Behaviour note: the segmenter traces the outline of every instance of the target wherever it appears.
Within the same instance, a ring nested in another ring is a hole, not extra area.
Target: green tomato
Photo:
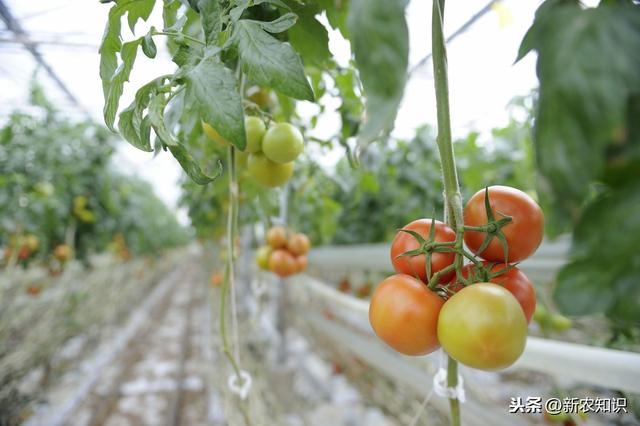
[[[573,323],[571,319],[559,314],[555,314],[550,317],[549,322],[551,328],[556,331],[566,331],[572,327]]]
[[[535,309],[534,316],[533,314],[533,319],[538,323],[542,325],[546,323],[546,322],[549,318],[549,313],[546,308],[542,305],[538,304]]]
[[[262,150],[269,160],[282,164],[292,162],[299,156],[303,149],[303,137],[299,130],[294,126],[288,123],[277,123],[268,129],[262,141]]]
[[[450,356],[462,363],[474,368],[491,371],[506,368],[515,362],[520,356],[525,348],[527,333],[527,322],[521,306],[515,297],[502,286],[491,283],[480,283],[467,286],[451,297],[443,306],[438,319],[438,337],[443,348]]]
[[[258,152],[262,150],[262,140],[266,132],[266,127],[264,123],[260,118],[251,116],[245,118],[245,125],[247,144],[247,152],[252,153]]]
[[[247,168],[253,179],[263,186],[271,187],[275,187],[283,184],[289,180],[293,173],[294,166],[293,162],[282,164],[274,162],[261,153],[256,153],[248,155]]]
[[[264,270],[269,270],[269,261],[271,254],[273,250],[270,246],[266,245],[261,247],[257,250],[256,257],[256,261],[259,267]]]

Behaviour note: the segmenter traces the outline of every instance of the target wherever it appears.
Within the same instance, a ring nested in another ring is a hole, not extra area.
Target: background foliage
[[[34,106],[29,113],[17,111],[9,116],[0,130],[0,246],[9,246],[16,241],[16,237],[28,234],[37,236],[39,243],[34,258],[47,259],[57,245],[66,243],[73,247],[78,257],[85,257],[88,253],[102,251],[117,243],[124,242],[126,250],[132,254],[149,253],[187,242],[187,231],[178,224],[174,215],[154,194],[150,185],[134,177],[122,175],[114,170],[111,162],[115,147],[115,139],[106,129],[91,122],[72,122],[63,118],[44,98],[38,87],[33,87]]]
[[[555,297],[560,308],[568,314],[579,315],[606,313],[617,331],[626,332],[640,323],[640,287],[634,284],[640,280],[640,252],[633,237],[640,234],[640,64],[640,6],[628,1],[603,1],[595,8],[583,8],[578,2],[547,0],[537,11],[534,23],[523,40],[520,50],[520,58],[532,50],[538,54],[537,71],[540,82],[539,98],[536,106],[534,138],[540,180],[538,187],[553,233],[574,228],[571,261],[559,274]]]

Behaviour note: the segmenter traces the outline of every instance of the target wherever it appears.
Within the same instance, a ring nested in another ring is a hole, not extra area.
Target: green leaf
[[[115,131],[114,127],[114,123],[119,104],[119,101],[123,91],[124,83],[128,80],[136,58],[138,47],[144,38],[140,38],[123,44],[122,49],[120,54],[122,62],[116,70],[112,77],[108,87],[108,94],[105,101],[105,105],[103,111],[105,122],[109,129]]]
[[[165,0],[163,4],[163,28],[168,29],[172,27],[176,23],[178,19],[177,14],[181,4],[179,0]]]
[[[611,307],[614,301],[614,293],[603,284],[607,281],[607,273],[597,266],[599,265],[590,262],[575,262],[563,268],[558,276],[558,283],[554,293],[554,297],[559,309],[564,313],[570,315],[585,315],[599,313],[603,313]]]
[[[217,173],[213,176],[207,176],[202,170],[197,162],[184,146],[179,143],[173,136],[167,128],[164,119],[164,111],[166,104],[164,96],[160,95],[152,96],[149,106],[149,120],[158,138],[169,150],[179,163],[183,169],[192,180],[198,184],[203,185],[215,180],[221,173],[221,167],[220,163]]]
[[[152,127],[157,136],[166,147],[176,146],[179,144],[166,127],[164,120],[164,109],[166,105],[166,101],[163,95],[157,95],[152,96],[149,105],[149,111],[148,115]]]
[[[188,0],[188,3],[190,7],[194,10],[199,13],[199,4],[201,0]]]
[[[152,11],[155,4],[155,0],[132,0],[128,2],[119,1],[121,2],[118,4],[128,3],[127,9],[129,14],[127,15],[129,27],[132,33],[135,33],[135,26],[138,20],[142,19],[143,21],[147,21]]]
[[[232,72],[221,63],[214,55],[206,57],[186,75],[187,83],[187,98],[189,102],[197,102],[202,120],[214,127],[221,135],[241,151],[245,150],[246,138],[244,126],[244,115],[241,98],[236,86],[236,80]]]
[[[283,32],[295,25],[298,19],[297,15],[293,13],[287,13],[270,22],[247,20],[247,22],[253,22],[260,26],[264,30],[274,34]]]
[[[219,0],[198,0],[198,5],[204,31],[205,40],[208,45],[216,43],[219,33],[222,29],[221,11],[220,10]]]
[[[157,52],[157,48],[153,39],[151,31],[143,38],[141,46],[143,53],[148,57],[152,59],[156,56]]]
[[[328,47],[328,34],[326,29],[315,17],[317,10],[315,7],[294,7],[294,10],[300,18],[298,24],[293,26],[288,32],[289,40],[291,44],[301,55],[306,64],[321,66],[332,57]]]
[[[628,100],[634,94],[640,93],[640,55],[633,54],[640,51],[640,7],[622,2],[602,2],[599,7],[582,9],[576,2],[549,0],[539,8],[535,19],[520,48],[519,59],[532,50],[538,53],[537,72],[540,83],[534,138],[538,167],[544,180],[540,190],[559,216],[576,220],[583,202],[588,195],[590,182],[600,179],[604,171],[606,155],[616,130],[637,119],[627,115]]]
[[[147,117],[143,118],[144,111],[148,106],[152,95],[155,95],[157,88],[170,76],[166,75],[157,78],[142,86],[136,93],[134,101],[125,109],[120,113],[118,125],[120,133],[127,141],[137,148],[149,152],[153,150],[150,143],[150,121]]]
[[[222,164],[218,161],[218,169],[215,175],[211,176],[206,175],[194,159],[189,153],[184,146],[180,145],[168,146],[169,150],[179,163],[188,176],[196,183],[200,185],[204,185],[209,183],[221,176],[222,172]]]
[[[406,3],[402,0],[352,0],[350,4],[348,25],[352,47],[366,98],[366,118],[359,135],[359,144],[367,144],[392,128],[405,87],[408,62],[408,31],[404,13]]]
[[[266,3],[282,8],[286,10],[291,11],[290,7],[282,1],[280,0],[254,0],[253,2],[253,6],[255,6]]]
[[[110,88],[110,83],[118,65],[116,53],[122,49],[121,32],[121,20],[125,13],[129,13],[129,22],[130,26],[134,26],[138,19],[147,19],[153,7],[155,0],[122,0],[110,9],[107,22],[99,50],[100,56],[100,73],[103,89],[103,94],[106,101]]]
[[[575,228],[571,252],[571,261],[559,274],[555,297],[563,312],[570,314],[581,315],[589,313],[606,313],[617,318],[629,318],[630,306],[636,306],[636,315],[640,310],[640,299],[630,300],[629,282],[639,283],[640,279],[640,254],[635,236],[640,235],[640,179],[636,179],[619,188],[607,191],[596,198],[588,205]]]
[[[115,5],[110,9],[108,19],[99,51],[100,55],[100,69],[99,73],[101,78],[103,90],[103,94],[106,102],[109,90],[110,82],[118,64],[116,55],[122,47],[120,35],[121,31],[121,19],[126,10],[122,5]]]
[[[260,85],[270,87],[288,96],[298,99],[313,101],[314,97],[313,92],[306,78],[300,58],[289,44],[281,42],[267,33],[255,21],[239,20],[236,25],[233,37],[237,47],[243,70],[250,78]]]

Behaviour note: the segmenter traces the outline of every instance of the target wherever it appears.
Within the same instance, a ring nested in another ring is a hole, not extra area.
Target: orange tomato
[[[306,254],[310,248],[310,243],[309,239],[305,234],[301,233],[296,233],[291,235],[287,243],[287,249],[293,254],[297,256]]]
[[[437,334],[438,317],[444,301],[440,296],[428,289],[426,285],[417,279],[405,274],[398,274],[387,278],[377,287],[372,297],[369,309],[369,319],[372,327],[378,337],[395,350],[406,355],[423,355],[438,349],[440,345]]]
[[[301,255],[296,257],[296,260],[298,268],[298,272],[302,272],[302,271],[306,270],[307,266],[308,260],[306,255]]]
[[[281,249],[275,249],[272,253],[269,259],[269,270],[279,276],[283,278],[295,274],[298,270],[298,264],[294,256],[290,254],[287,250]]]
[[[287,239],[286,232],[285,228],[278,226],[269,229],[266,236],[267,242],[273,249],[277,249],[284,248],[287,244]]]

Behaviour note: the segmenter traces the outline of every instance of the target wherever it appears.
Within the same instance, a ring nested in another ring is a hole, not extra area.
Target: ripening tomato
[[[18,259],[20,260],[24,260],[28,259],[31,255],[31,252],[28,246],[24,245],[22,246],[21,246],[18,252]]]
[[[285,228],[280,226],[271,227],[267,232],[266,236],[266,240],[269,246],[274,249],[282,248],[286,247],[287,243],[287,232]]]
[[[360,286],[356,291],[356,296],[360,298],[364,299],[368,298],[371,294],[372,288],[372,284],[368,282]]]
[[[413,236],[405,232],[399,231],[392,242],[390,256],[395,271],[401,274],[406,274],[419,277],[423,282],[428,282],[425,260],[425,255],[409,257],[399,257],[402,253],[419,248],[420,244]],[[433,274],[445,268],[453,263],[455,259],[455,253],[433,252],[431,259],[431,273]],[[436,229],[435,234],[435,242],[453,242],[456,238],[455,232],[450,227],[438,220],[434,221]],[[404,226],[403,229],[415,231],[427,239],[431,228],[432,219],[418,219]],[[440,283],[448,282],[455,273],[455,270],[441,277]]]
[[[504,186],[492,186],[488,188],[490,204],[496,220],[506,216],[511,216],[513,220],[501,228],[508,245],[508,259],[506,259],[503,247],[499,239],[494,237],[487,247],[482,253],[477,253],[486,235],[486,233],[477,231],[465,231],[464,240],[469,249],[483,258],[490,261],[505,262],[518,262],[532,255],[536,250],[542,241],[544,228],[544,216],[540,207],[529,195],[515,188]],[[464,221],[466,226],[482,226],[487,224],[487,218],[485,206],[485,192],[483,188],[471,197],[464,209]]]
[[[339,283],[337,287],[338,291],[342,292],[343,293],[349,293],[351,290],[351,285],[349,280],[345,276]]]
[[[262,150],[267,158],[277,163],[282,164],[293,162],[299,156],[303,149],[303,137],[299,130],[294,126],[288,123],[277,123],[268,129],[262,141]]]
[[[517,360],[524,350],[527,333],[527,322],[520,304],[510,292],[501,286],[493,283],[477,283],[466,287],[455,294],[445,303],[440,312],[437,328],[437,335],[444,350],[457,361],[474,368],[491,371],[506,368]]]
[[[272,248],[267,245],[261,247],[257,250],[256,257],[256,262],[261,269],[265,270],[269,270],[269,259],[272,252]]]
[[[261,153],[254,153],[249,155],[247,163],[247,167],[250,175],[257,183],[267,187],[277,187],[287,182],[293,174],[294,166],[293,162],[282,164],[277,163],[271,160]]]
[[[218,271],[219,272],[214,272],[210,277],[210,284],[214,287],[219,287],[222,283],[223,279],[223,275],[222,273]]]
[[[306,270],[308,262],[307,256],[305,255],[300,255],[296,257],[296,261],[298,269],[298,272],[302,272],[302,271]]]
[[[37,296],[42,291],[42,287],[38,284],[30,284],[26,289],[26,293],[31,296]]]
[[[54,256],[59,262],[63,263],[67,261],[71,258],[72,253],[71,249],[68,245],[64,244],[63,244],[56,246],[54,250]]]
[[[275,249],[272,253],[269,259],[269,270],[279,276],[284,278],[294,274],[298,271],[298,264],[294,256],[290,254],[287,250],[283,249]]]
[[[378,337],[398,352],[408,355],[423,355],[438,349],[439,345],[437,334],[437,326],[439,313],[445,301],[435,293],[428,289],[424,283],[406,274],[398,274],[387,278],[378,286],[373,294],[369,308],[369,319],[372,327]]]
[[[37,236],[32,234],[28,234],[27,236],[26,234],[24,241],[24,245],[29,248],[30,251],[33,252],[37,251],[39,247],[39,240]]]
[[[296,255],[303,255],[308,252],[310,247],[310,243],[309,239],[305,234],[301,233],[296,233],[291,235],[287,243],[287,248],[292,254]]]
[[[229,142],[221,135],[209,124],[205,122],[201,122],[203,132],[212,140],[216,142],[221,145],[225,146],[229,144]]]
[[[536,294],[535,287],[526,275],[519,268],[512,266],[504,272],[492,278],[485,276],[481,270],[476,268],[474,264],[467,264],[462,269],[462,275],[466,278],[473,277],[476,281],[489,282],[499,284],[511,292],[518,301],[522,308],[528,323],[529,323],[536,309]],[[497,273],[506,269],[505,264],[499,263],[492,266],[489,272],[493,274]],[[449,287],[452,291],[456,292],[465,287],[456,283],[456,277],[454,276],[450,283]],[[483,264],[487,269],[491,262],[484,261]]]
[[[264,136],[266,131],[266,127],[264,123],[259,117],[250,116],[245,118],[245,126],[247,145],[247,151],[250,153],[254,153],[258,152],[262,150],[262,140]]]

